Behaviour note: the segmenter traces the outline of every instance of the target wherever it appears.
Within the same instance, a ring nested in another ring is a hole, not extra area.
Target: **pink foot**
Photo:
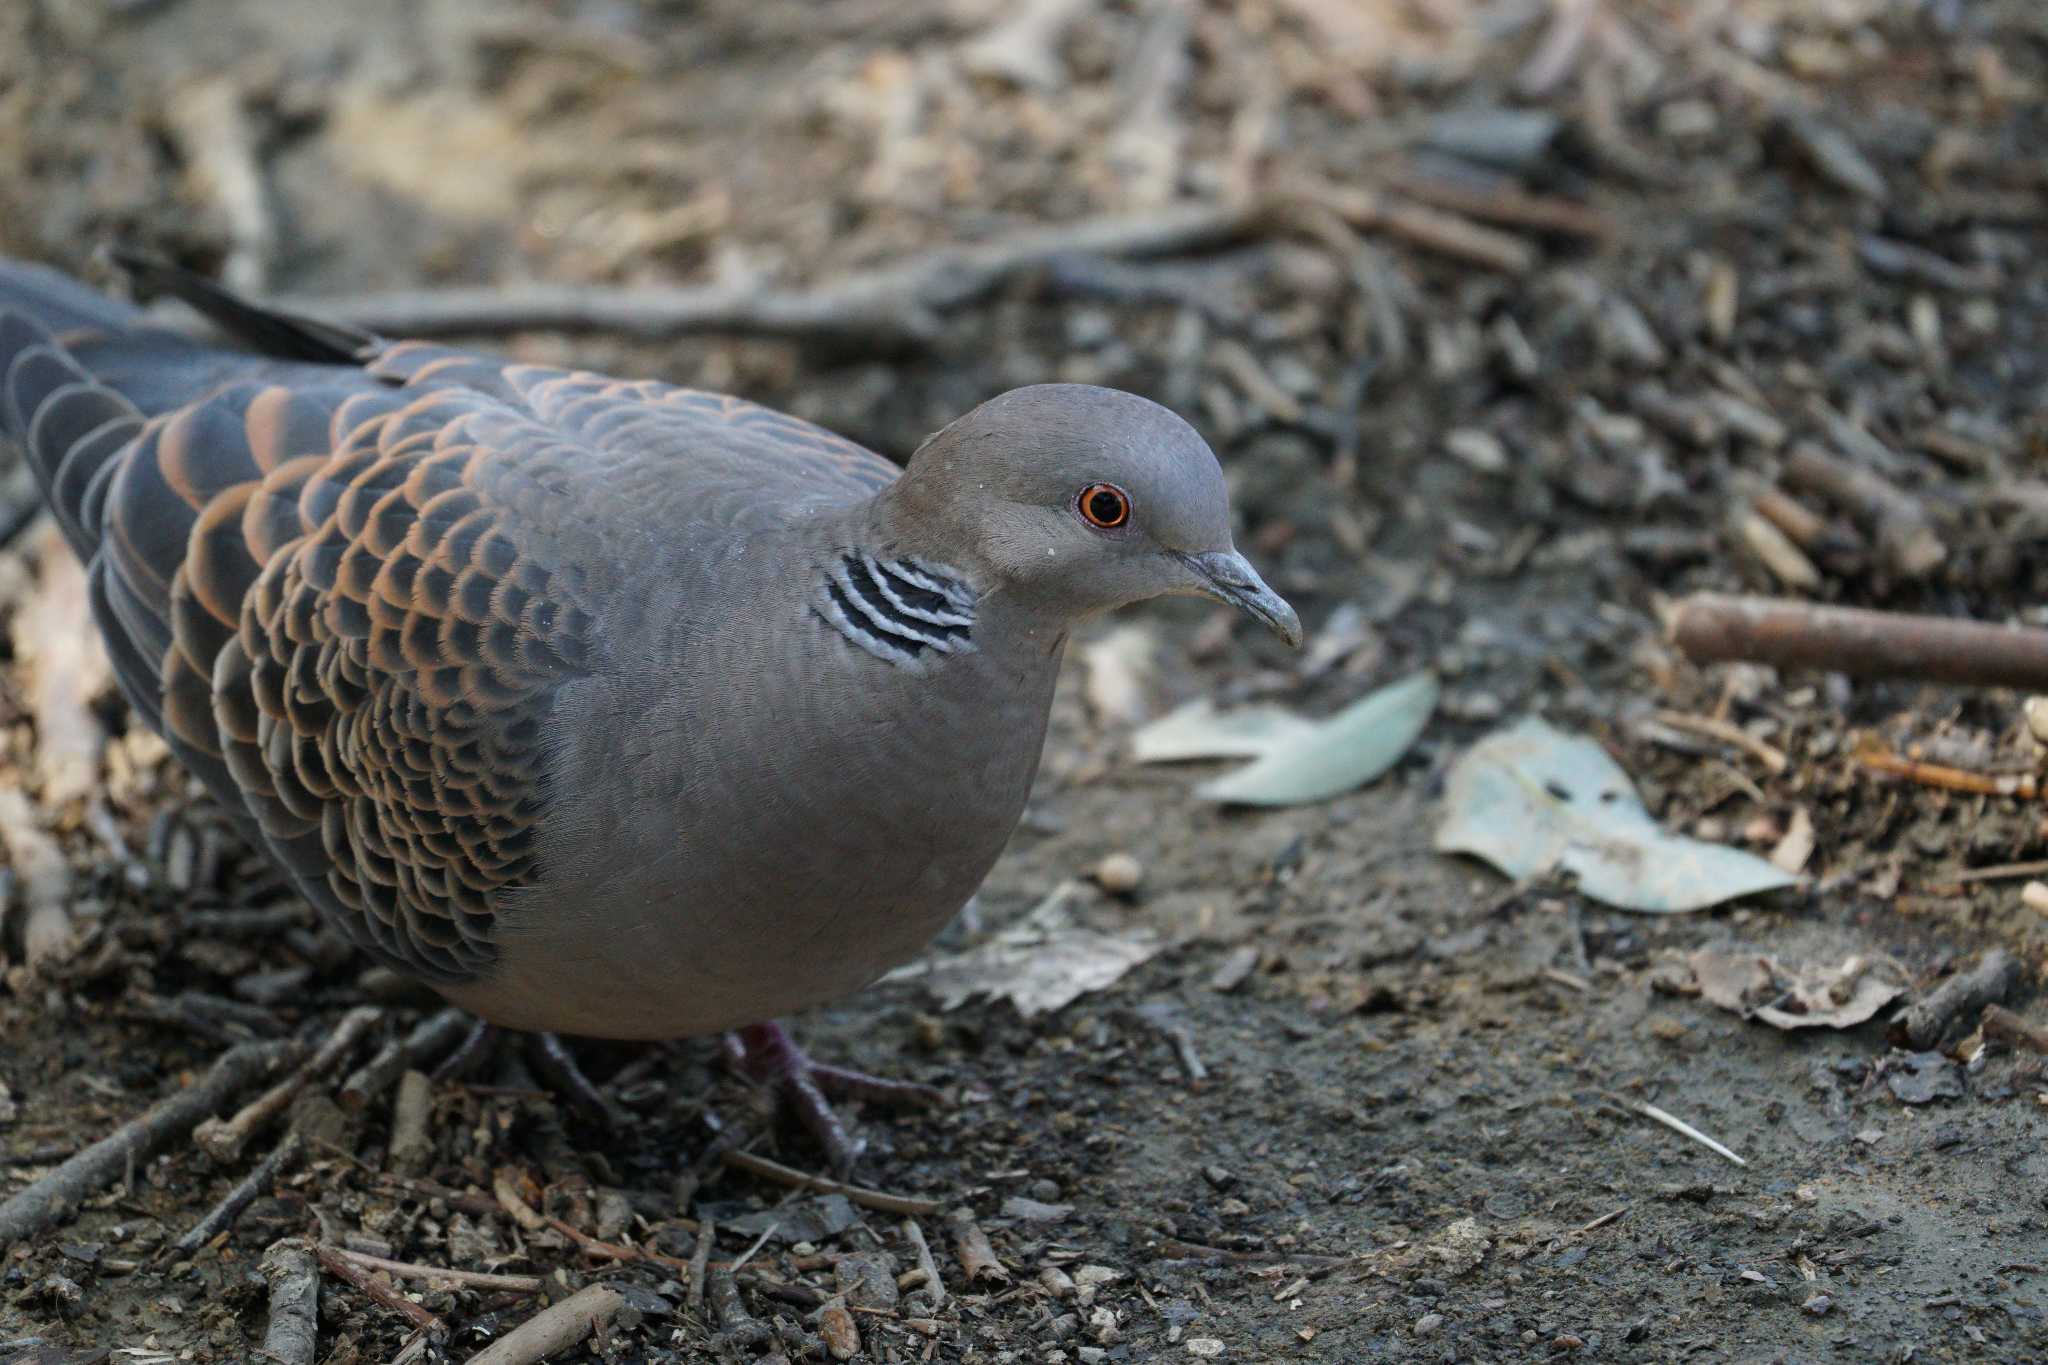
[[[751,1025],[723,1036],[725,1057],[741,1074],[775,1089],[778,1099],[825,1149],[836,1171],[846,1172],[866,1145],[852,1138],[830,1104],[830,1098],[848,1098],[895,1106],[926,1106],[942,1102],[944,1093],[930,1086],[876,1077],[863,1072],[812,1062],[777,1023]]]

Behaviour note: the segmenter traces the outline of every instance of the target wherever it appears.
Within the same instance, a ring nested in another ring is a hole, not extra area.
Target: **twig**
[[[567,285],[464,289],[275,301],[287,310],[334,318],[383,334],[411,336],[473,335],[527,330],[602,331],[658,339],[708,331],[805,339],[872,349],[923,347],[938,339],[942,313],[986,295],[1008,280],[1069,255],[1140,257],[1213,249],[1270,227],[1273,220],[1266,204],[1239,205],[1178,204],[1145,214],[1096,218],[1030,230],[994,243],[920,253],[912,260],[808,293],[755,288],[605,288]]]
[[[748,1312],[740,1295],[736,1278],[729,1270],[712,1269],[707,1276],[707,1299],[714,1319],[720,1324],[722,1337],[728,1342],[750,1348],[772,1339],[772,1329],[757,1320]]]
[[[1813,549],[1821,545],[1828,531],[1828,521],[1774,486],[1756,489],[1751,499],[1754,509],[1802,548]]]
[[[1904,778],[1920,785],[1964,793],[2031,800],[2039,794],[2039,783],[2033,775],[2020,773],[1990,774],[1915,760],[1893,753],[1874,737],[1866,737],[1854,752],[1854,759],[1864,768]]]
[[[1639,1113],[1704,1146],[1738,1166],[1746,1167],[1748,1163],[1726,1146],[1680,1119],[1657,1107],[1646,1102],[1639,1102],[1635,1107]]]
[[[1615,237],[1617,225],[1609,215],[1576,201],[1501,187],[1475,188],[1412,171],[1392,176],[1387,183],[1400,194],[1434,207],[1480,221],[1602,241]]]
[[[379,1280],[367,1270],[341,1255],[337,1249],[317,1244],[310,1248],[322,1267],[381,1306],[402,1316],[417,1329],[426,1332],[436,1340],[446,1340],[447,1326],[439,1317],[421,1305],[413,1302],[391,1286]]]
[[[357,1006],[344,1015],[318,1049],[300,1068],[225,1121],[211,1118],[198,1126],[193,1135],[195,1143],[217,1161],[232,1162],[255,1133],[287,1108],[308,1083],[343,1060],[361,1038],[383,1018],[383,1010],[375,1006]]]
[[[914,1247],[919,1267],[925,1275],[924,1286],[934,1312],[945,1303],[947,1294],[934,1257],[920,1224],[914,1218],[905,1218],[903,1226],[904,1233]]]
[[[560,1217],[546,1216],[543,1224],[566,1238],[584,1254],[595,1259],[623,1262],[643,1262],[660,1265],[675,1273],[688,1273],[689,1262],[630,1245],[608,1242],[583,1232]]]
[[[716,1234],[716,1227],[712,1219],[705,1217],[697,1233],[697,1240],[689,1263],[687,1305],[694,1310],[701,1305],[704,1299],[705,1279],[710,1254]]]
[[[1713,739],[1740,749],[1756,758],[1773,774],[1782,773],[1789,765],[1789,758],[1784,752],[1753,736],[1732,723],[1709,716],[1660,709],[1654,714],[1657,720],[1668,727]]]
[[[1918,1001],[1900,1010],[1893,1018],[1889,1032],[1893,1044],[1923,1051],[1937,1044],[1953,1020],[2002,1001],[2020,979],[2021,964],[2000,947],[1988,950],[1974,969],[1957,973]]]
[[[1597,1217],[1580,1226],[1577,1230],[1581,1234],[1596,1230],[1612,1223],[1624,1217],[1629,1211],[1628,1207],[1624,1206]]]
[[[784,1185],[816,1192],[842,1194],[853,1204],[903,1216],[937,1216],[944,1208],[943,1202],[863,1188],[801,1171],[756,1154],[729,1149],[720,1156],[724,1164]]]
[[[1875,678],[1899,678],[1982,687],[2007,686],[2035,691],[2048,690],[2048,632],[1951,618],[1825,606],[1782,599],[1697,594],[1682,601],[1673,616],[1672,639],[1694,662],[1749,661],[1785,668],[1809,668]]]
[[[780,1225],[778,1221],[771,1221],[754,1242],[750,1245],[745,1253],[731,1262],[728,1268],[736,1274],[744,1268],[760,1251]]]
[[[1525,239],[1422,204],[1352,185],[1314,183],[1303,185],[1294,192],[1299,199],[1328,208],[1356,229],[1381,232],[1404,239],[1420,247],[1514,276],[1531,271],[1540,257],[1537,248]]]
[[[0,1247],[30,1235],[74,1212],[84,1198],[111,1183],[174,1139],[184,1136],[200,1121],[297,1052],[296,1044],[285,1042],[251,1042],[227,1050],[199,1082],[163,1100],[0,1205]]]
[[[530,1365],[575,1346],[609,1324],[625,1304],[625,1297],[616,1288],[594,1283],[541,1311],[469,1360],[469,1365]]]
[[[1783,587],[1805,592],[1815,592],[1823,584],[1823,576],[1812,560],[1781,527],[1758,511],[1749,511],[1737,515],[1736,529],[1745,545]]]
[[[422,1281],[430,1285],[444,1284],[490,1292],[530,1294],[543,1292],[546,1284],[541,1277],[469,1271],[393,1260],[339,1247],[328,1247],[335,1255],[370,1270],[382,1271],[398,1279]]]
[[[1983,866],[1967,869],[1948,879],[1955,884],[1967,884],[1981,881],[2010,879],[2022,877],[2037,877],[2048,873],[2048,859]]]
[[[271,1187],[280,1173],[297,1160],[303,1149],[303,1139],[294,1129],[269,1153],[208,1213],[173,1245],[173,1253],[189,1257],[232,1226],[249,1204]]]
[[[426,1065],[457,1044],[471,1029],[470,1019],[462,1010],[449,1008],[424,1019],[404,1040],[392,1040],[362,1067],[350,1074],[341,1086],[338,1097],[341,1106],[356,1113],[397,1081],[406,1069]]]
[[[1813,442],[1798,442],[1786,456],[1785,477],[1832,498],[1868,524],[1875,537],[1878,550],[1893,571],[1910,580],[1924,577],[1946,560],[1947,550],[1919,503],[1874,470],[1847,463]]]
[[[2041,1054],[2048,1055],[2048,1028],[2029,1024],[2024,1018],[1998,1004],[1989,1004],[1984,1007],[1981,1019],[1981,1028],[1985,1038],[2004,1042],[2011,1046],[2024,1047]]]
[[[263,1256],[262,1271],[269,1282],[268,1323],[259,1353],[275,1365],[313,1365],[317,1357],[317,1318],[319,1278],[313,1254],[303,1239],[284,1239],[273,1244]]]

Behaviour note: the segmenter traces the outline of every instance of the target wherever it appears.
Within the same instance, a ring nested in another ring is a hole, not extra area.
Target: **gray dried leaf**
[[[1571,873],[1583,894],[1617,908],[1650,913],[1686,912],[1792,884],[1796,879],[1766,861],[1743,852],[1664,831],[1645,810],[1626,773],[1592,740],[1559,732],[1539,719],[1529,718],[1485,738],[1457,762],[1447,779],[1443,816],[1434,841],[1438,851],[1474,854],[1518,880],[1554,873]]]

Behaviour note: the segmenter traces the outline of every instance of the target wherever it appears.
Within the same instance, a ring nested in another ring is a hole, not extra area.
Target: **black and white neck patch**
[[[889,663],[913,668],[931,663],[933,656],[965,653],[973,650],[974,594],[959,571],[917,558],[880,559],[864,552],[848,551],[828,565],[815,602],[821,616],[856,646]]]

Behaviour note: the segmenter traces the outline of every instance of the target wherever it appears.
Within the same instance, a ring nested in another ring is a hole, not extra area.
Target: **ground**
[[[860,1185],[911,1198],[948,1295],[860,1286],[862,1268],[918,1266],[905,1218],[721,1166],[709,1116],[793,1168],[822,1166],[700,1042],[578,1048],[621,1114],[593,1122],[517,1072],[433,1088],[428,1150],[394,1158],[392,1097],[338,1107],[326,1078],[291,1113],[302,1147],[225,1234],[171,1250],[280,1137],[218,1162],[180,1134],[0,1261],[0,1360],[247,1361],[266,1333],[265,1248],[294,1237],[427,1265],[541,1277],[516,1291],[408,1283],[448,1338],[414,1340],[411,1359],[462,1359],[583,1282],[621,1285],[626,1310],[558,1360],[825,1356],[820,1301],[847,1291],[865,1360],[2048,1359],[2048,1083],[2041,1056],[1976,1037],[1974,1008],[1916,1055],[1893,1047],[1885,1022],[1784,1032],[1702,999],[1690,955],[1704,948],[1813,964],[1894,959],[1918,996],[2002,948],[2021,965],[2007,1005],[2038,1021],[2048,921],[1997,868],[2048,853],[2036,803],[1903,781],[1857,761],[1859,740],[2015,782],[2040,766],[2018,695],[1689,662],[1667,642],[1664,614],[1686,592],[1739,589],[2040,625],[2048,440],[2048,14],[2033,0],[1082,1],[306,4],[305,0],[27,0],[0,11],[0,251],[111,279],[95,248],[118,239],[347,313],[374,291],[547,282],[806,296],[1053,225],[1116,219],[1111,246],[1044,253],[966,289],[950,271],[847,325],[751,337],[493,330],[478,346],[734,391],[828,423],[896,457],[981,396],[1048,377],[1116,384],[1175,405],[1210,437],[1230,473],[1246,546],[1310,626],[1309,662],[1188,603],[1139,609],[1078,639],[1031,811],[947,952],[983,941],[1061,889],[1086,925],[1158,950],[1112,985],[1027,1019],[1007,1000],[942,1010],[925,980],[893,980],[794,1025],[816,1054],[948,1088],[939,1113],[858,1112]],[[34,798],[8,817],[56,837],[70,874],[72,954],[26,961],[37,926],[20,905],[0,942],[0,1198],[198,1077],[238,1038],[317,1035],[368,999],[378,1043],[425,1015],[280,894],[100,685],[80,773],[51,760],[94,666],[67,646],[80,618],[33,532],[0,562],[0,778]],[[1797,887],[1695,914],[1640,916],[1431,851],[1448,767],[1495,726],[1529,712],[1602,741],[1667,828],[1780,854],[1805,875]],[[1378,783],[1328,803],[1257,812],[1199,801],[1199,769],[1134,764],[1133,726],[1188,699],[1271,700],[1314,716],[1423,666],[1444,677],[1445,701],[1418,745]],[[390,1360],[415,1333],[400,1312],[327,1278],[318,1359]],[[737,1300],[781,1337],[757,1342],[718,1291],[696,1302],[687,1268],[702,1218],[718,1225],[714,1266],[749,1252]],[[1262,206],[1148,251],[1123,249],[1186,204]],[[1799,474],[1802,441],[1895,490],[1874,502]],[[1136,891],[1113,897],[1089,877],[1113,853],[1141,864]],[[1741,1166],[1643,1115],[1647,1102],[1728,1146]],[[1000,1265],[971,1274],[968,1223],[980,1227]],[[1702,716],[1742,727],[1735,745],[1684,727]],[[585,1254],[591,1234],[652,1253]],[[529,1203],[570,1228],[520,1224]]]

